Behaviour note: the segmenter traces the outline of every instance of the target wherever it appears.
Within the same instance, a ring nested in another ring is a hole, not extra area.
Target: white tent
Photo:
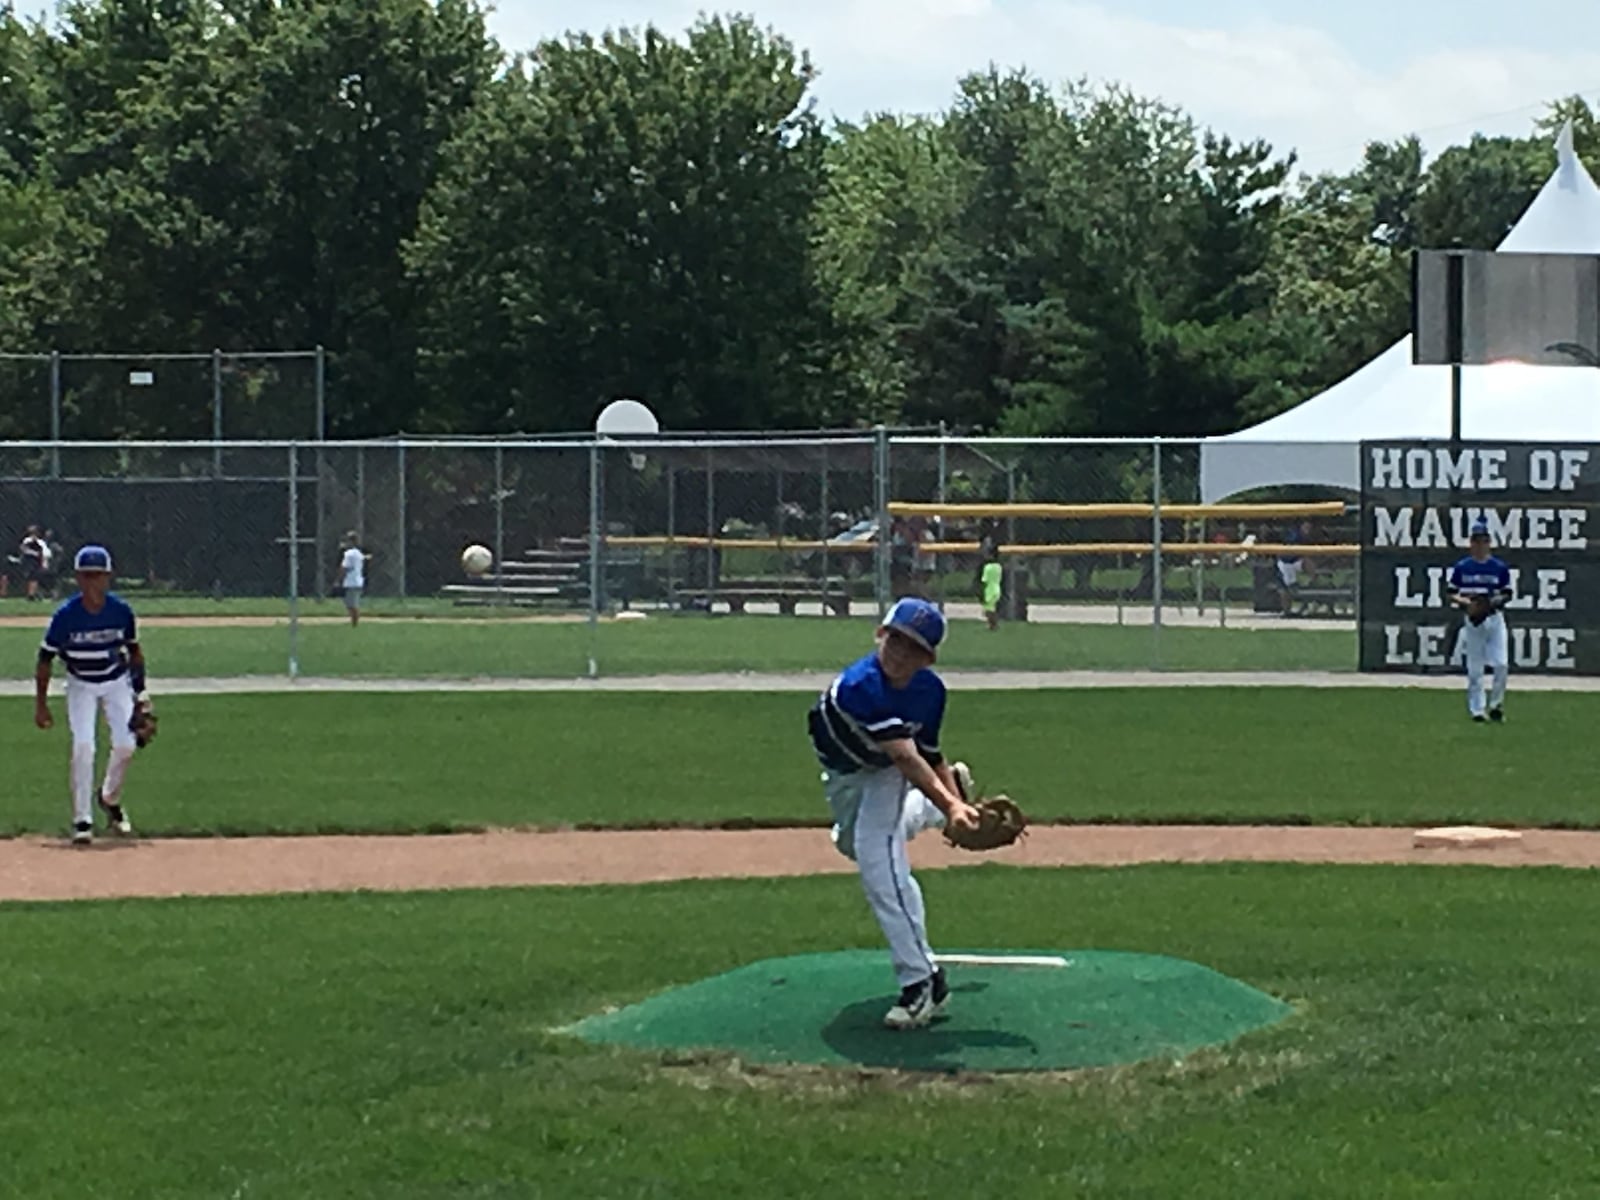
[[[1286,484],[1319,484],[1354,490],[1359,489],[1358,446],[1364,440],[1450,437],[1450,367],[1413,365],[1410,336],[1335,386],[1272,419],[1236,433],[1206,440],[1201,449],[1201,499],[1208,504],[1253,488]],[[1600,370],[1513,364],[1462,368],[1462,435],[1467,438],[1536,441],[1600,441]],[[1570,124],[1557,139],[1557,170],[1497,249],[1509,252],[1600,253],[1600,189],[1575,154]]]

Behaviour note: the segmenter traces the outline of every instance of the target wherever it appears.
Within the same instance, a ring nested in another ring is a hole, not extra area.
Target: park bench
[[[1356,608],[1356,594],[1354,585],[1342,587],[1322,587],[1296,588],[1290,592],[1290,615],[1311,617],[1319,614],[1331,617],[1342,616],[1354,616]]]
[[[441,587],[441,594],[459,606],[474,606],[509,605],[530,606],[571,598],[569,589],[551,584],[536,584],[508,576],[499,581],[492,576],[485,576],[481,581],[470,584],[451,584]]]
[[[681,603],[725,601],[733,613],[744,612],[748,603],[755,601],[774,601],[782,615],[796,615],[798,602],[813,600],[821,602],[828,611],[840,616],[850,616],[850,595],[847,581],[843,577],[770,577],[728,578],[719,580],[715,588],[678,588],[675,595]]]

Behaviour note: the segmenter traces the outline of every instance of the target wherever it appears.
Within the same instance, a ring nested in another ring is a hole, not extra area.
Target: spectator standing
[[[41,589],[44,581],[48,556],[48,548],[39,526],[29,525],[19,545],[19,561],[25,585],[26,598],[31,601],[43,599]]]

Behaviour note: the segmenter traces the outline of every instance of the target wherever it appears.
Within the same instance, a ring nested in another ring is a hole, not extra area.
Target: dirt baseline
[[[436,836],[370,836],[101,840],[88,849],[38,837],[0,841],[0,900],[60,900],[335,891],[625,884],[691,879],[792,876],[849,872],[855,868],[833,849],[824,831],[815,828],[748,831],[497,832]],[[1058,826],[1034,828],[1024,843],[990,855],[972,855],[949,848],[932,836],[912,842],[913,863],[923,869],[990,863],[1020,866],[1118,866],[1142,863],[1291,862],[1600,867],[1600,833],[1532,830],[1513,846],[1475,850],[1416,849],[1412,829],[1206,826]]]

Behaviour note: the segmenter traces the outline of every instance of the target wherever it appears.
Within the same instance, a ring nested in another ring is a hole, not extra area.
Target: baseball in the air
[[[468,546],[461,554],[461,564],[464,571],[470,575],[479,576],[488,572],[493,563],[493,554],[487,547],[477,544]]]

